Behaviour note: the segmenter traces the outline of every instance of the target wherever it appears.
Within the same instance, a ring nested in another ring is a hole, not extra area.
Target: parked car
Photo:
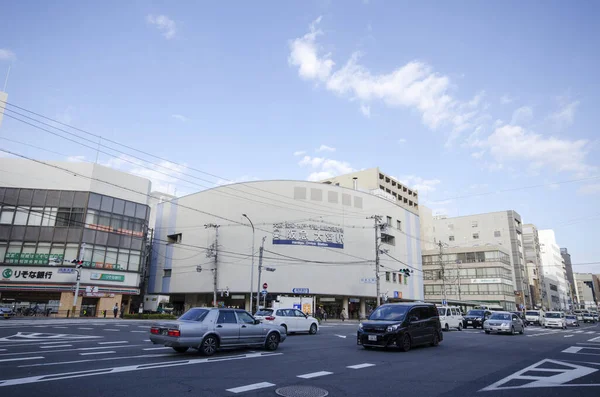
[[[362,346],[366,349],[377,347],[379,348],[396,347],[405,352],[410,350],[413,346],[428,344],[436,347],[443,339],[441,324],[436,306],[432,304],[412,302],[385,304],[378,307],[373,311],[366,321],[360,322],[357,334],[357,344]]]
[[[463,327],[466,328],[470,327],[477,328],[479,327],[483,328],[484,322],[492,315],[492,311],[480,309],[475,309],[470,311],[464,316]]]
[[[596,318],[591,312],[587,311],[583,311],[583,320],[585,323],[592,322],[590,323],[594,323],[596,322]]]
[[[509,312],[494,312],[484,324],[484,330],[486,334],[490,334],[491,332],[504,333],[508,333],[512,335],[516,333],[523,334],[525,327],[523,322],[520,317],[513,313]]]
[[[463,316],[458,307],[439,306],[437,307],[439,315],[441,326],[444,331],[448,331],[452,328],[455,328],[461,331],[463,327]]]
[[[543,326],[544,324],[544,312],[541,310],[527,310],[525,313],[525,318],[528,324],[531,325],[536,325]]]
[[[578,310],[577,310],[575,311],[574,312],[575,316],[576,314],[577,319],[579,322],[583,322],[584,321],[583,316],[583,312]]]
[[[599,313],[597,312],[591,312],[592,316],[595,318],[595,322],[596,322],[600,321]]]
[[[579,321],[576,315],[566,315],[565,320],[566,318],[566,325],[569,326],[579,327],[580,326]]]
[[[0,317],[7,319],[15,315],[15,314],[12,309],[13,308],[7,307],[0,307]]]
[[[544,328],[554,327],[558,327],[566,330],[567,326],[565,316],[562,312],[555,311],[553,312],[546,312],[544,319]]]
[[[190,348],[196,349],[206,356],[213,355],[219,348],[261,346],[268,350],[276,350],[279,344],[285,340],[287,335],[285,329],[276,325],[264,324],[244,310],[238,309],[203,308],[192,308],[182,315],[178,320],[155,323],[150,328],[150,339],[153,343],[171,347],[178,353],[184,353]]]
[[[520,318],[523,323],[526,328],[528,324],[527,323],[525,315],[524,316],[523,312],[517,311],[512,312],[511,313],[516,315]]]
[[[308,315],[297,309],[289,308],[281,308],[279,309],[262,309],[257,312],[255,318],[259,319],[262,323],[268,324],[272,324],[284,327],[286,329],[286,333],[307,332],[310,334],[316,334],[318,330],[319,324],[318,320],[312,316]]]

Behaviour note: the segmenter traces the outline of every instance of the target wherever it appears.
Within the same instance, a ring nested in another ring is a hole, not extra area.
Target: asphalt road
[[[486,335],[480,330],[449,331],[440,346],[417,348],[408,352],[365,350],[356,344],[356,324],[327,323],[316,335],[290,335],[275,353],[258,350],[238,350],[221,352],[208,359],[193,351],[183,354],[149,343],[149,322],[129,320],[12,320],[0,321],[0,395],[12,397],[62,397],[111,396],[115,397],[242,396],[276,396],[277,389],[289,386],[311,386],[327,390],[330,396],[540,396],[600,396],[600,325],[587,325],[565,331],[528,327],[524,335]]]

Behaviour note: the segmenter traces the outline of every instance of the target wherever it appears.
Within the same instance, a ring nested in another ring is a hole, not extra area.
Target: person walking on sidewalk
[[[119,308],[117,303],[116,302],[113,308],[113,312],[115,320],[117,317]]]
[[[341,317],[342,322],[344,322],[347,316],[346,311],[345,313],[345,308],[343,308],[340,314],[340,319]]]

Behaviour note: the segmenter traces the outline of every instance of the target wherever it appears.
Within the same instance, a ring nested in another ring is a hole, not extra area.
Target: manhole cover
[[[289,397],[324,397],[329,395],[328,391],[317,387],[309,386],[295,385],[297,386],[289,386],[280,388],[275,390],[276,394],[280,396]]]

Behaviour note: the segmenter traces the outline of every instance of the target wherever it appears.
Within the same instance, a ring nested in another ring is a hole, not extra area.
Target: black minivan
[[[435,347],[444,339],[436,305],[418,302],[402,302],[382,305],[376,308],[367,319],[360,324],[357,334],[357,344],[362,346],[366,349],[376,347],[396,347],[405,352],[409,350],[414,346],[428,344]]]

